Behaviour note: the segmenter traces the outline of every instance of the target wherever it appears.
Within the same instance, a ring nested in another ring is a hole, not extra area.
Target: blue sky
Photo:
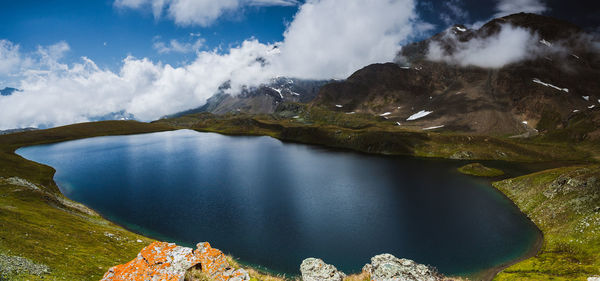
[[[153,47],[154,42],[175,39],[181,42],[191,42],[197,39],[191,33],[198,34],[206,41],[201,49],[213,49],[220,46],[225,50],[231,45],[240,44],[243,40],[254,37],[265,43],[282,41],[286,23],[290,23],[299,6],[246,7],[242,10],[225,15],[211,26],[181,26],[166,18],[155,19],[150,9],[137,10],[115,7],[113,1],[103,0],[96,1],[62,0],[49,1],[27,0],[19,1],[2,1],[0,12],[0,39],[7,39],[20,45],[23,52],[35,51],[38,45],[49,45],[62,41],[68,42],[71,50],[66,58],[71,61],[85,55],[100,65],[114,67],[118,66],[123,58],[128,55],[166,61],[175,64],[183,60],[192,59],[196,56],[192,53],[183,54],[179,53],[159,54]]]
[[[88,1],[58,0],[51,1],[29,0],[11,1],[5,0],[0,2],[0,38],[19,44],[22,52],[33,52],[41,45],[46,46],[65,40],[71,48],[65,58],[65,62],[72,62],[83,56],[89,57],[100,66],[117,69],[125,56],[145,57],[177,65],[196,58],[194,52],[183,53],[179,52],[160,53],[153,46],[158,42],[167,43],[171,40],[193,44],[198,38],[189,34],[200,35],[203,41],[201,50],[211,50],[217,48],[221,51],[227,51],[229,47],[239,44],[249,38],[255,38],[264,43],[272,43],[282,41],[286,25],[290,22],[304,1],[299,1],[294,5],[281,6],[275,5],[243,6],[239,9],[225,13],[208,26],[177,24],[168,17],[155,18],[149,6],[133,9],[116,5],[114,0],[92,0]],[[430,32],[417,35],[414,40],[422,39],[430,34],[441,31],[451,22],[460,23],[472,23],[489,19],[495,14],[495,5],[500,1],[460,0],[442,1],[424,0],[417,3],[417,12],[423,20],[434,25]],[[600,11],[594,1],[581,1],[575,5],[568,4],[563,1],[533,1],[516,1],[517,2],[541,2],[547,7],[546,14],[575,22],[586,27],[592,27],[600,22]],[[455,6],[460,13],[453,13]]]
[[[365,65],[393,61],[402,45],[426,38],[458,22],[474,29],[492,18],[519,12],[539,13],[571,21],[591,31],[600,32],[600,13],[598,1],[527,0],[452,0],[444,1],[422,0],[86,0],[0,0],[0,88],[13,87],[23,90],[17,94],[0,97],[0,130],[23,127],[48,127],[92,120],[116,113],[132,114],[137,120],[150,121],[165,115],[201,106],[225,83],[231,84],[228,94],[236,95],[244,87],[258,86],[278,76],[284,76],[307,79],[344,79]],[[503,53],[514,58],[532,39],[529,32],[509,29],[505,36],[521,36],[514,46],[503,46]],[[505,60],[498,60],[486,67],[500,67]]]

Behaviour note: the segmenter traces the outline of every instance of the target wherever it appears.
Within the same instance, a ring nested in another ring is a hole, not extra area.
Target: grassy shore
[[[54,170],[50,167],[27,160],[13,153],[18,148],[24,146],[57,142],[88,137],[156,132],[172,129],[164,124],[151,124],[129,121],[124,122],[108,121],[73,125],[46,130],[26,132],[0,136],[0,251],[4,265],[1,269],[0,276],[8,280],[99,280],[109,267],[125,262],[135,257],[142,248],[149,244],[152,240],[124,229],[104,219],[84,206],[66,199],[59,191],[53,180]]]
[[[564,145],[538,141],[516,140],[499,137],[475,136],[451,133],[430,133],[407,129],[399,129],[375,117],[359,116],[348,118],[335,113],[317,112],[306,113],[300,117],[230,115],[222,116],[200,114],[158,121],[150,124],[131,121],[111,121],[79,124],[51,129],[0,136],[0,256],[4,263],[0,275],[11,280],[98,280],[109,267],[129,261],[152,240],[126,230],[104,219],[84,206],[66,199],[59,191],[53,180],[54,170],[50,167],[26,160],[13,152],[19,147],[99,136],[147,133],[184,128],[229,134],[268,135],[287,141],[323,145],[372,153],[465,159],[480,159],[514,161],[590,161],[599,155],[594,145],[586,143],[580,146]],[[537,198],[535,192],[552,182],[552,176],[533,174],[531,180],[518,179],[497,183],[495,186],[510,197],[542,230],[546,239],[540,255],[507,268],[498,276],[497,280],[511,280],[515,277],[538,281],[541,276],[568,276],[560,280],[596,274],[594,268],[598,269],[598,259],[591,256],[600,250],[597,230],[583,238],[572,229],[580,230],[574,221],[546,218],[544,225],[537,220],[530,201]],[[253,280],[283,280],[277,277],[251,270]],[[554,231],[572,231],[561,233],[577,242],[552,239]],[[565,168],[546,172],[557,177],[576,168]],[[559,197],[553,199],[556,204],[578,202],[573,198]],[[593,244],[588,251],[579,241]],[[569,205],[556,205],[567,210]],[[522,191],[531,188],[531,194]]]
[[[542,231],[544,235],[544,242],[540,252],[534,257],[509,267],[502,271],[494,280],[587,280],[588,277],[600,274],[600,165],[587,165],[554,169],[493,183],[495,187],[512,199],[517,205]]]
[[[174,127],[233,135],[267,135],[285,141],[312,144],[347,149],[369,153],[455,159],[484,160],[498,160],[512,162],[575,161],[589,161],[600,152],[589,148],[590,145],[581,144],[576,146],[566,143],[550,142],[546,140],[534,140],[514,139],[498,136],[487,136],[448,132],[435,133],[413,128],[402,128],[384,120],[374,120],[374,117],[355,115],[346,115],[342,113],[330,112],[326,114],[316,110],[320,114],[315,118],[314,109],[307,113],[287,118],[285,114],[273,115],[249,115],[241,114],[215,115],[208,113],[193,114],[177,118],[158,120],[157,124],[167,124]]]

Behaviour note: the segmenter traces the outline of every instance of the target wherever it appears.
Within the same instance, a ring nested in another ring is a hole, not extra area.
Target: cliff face
[[[190,248],[178,246],[172,243],[160,242],[154,242],[142,250],[135,259],[125,264],[119,265],[112,268],[106,273],[101,281],[138,281],[147,280],[180,281],[184,280],[189,269],[199,269],[204,276],[216,281],[241,281],[250,280],[248,273],[242,269],[235,269],[229,263],[226,256],[220,251],[211,247],[207,242],[197,244],[196,251]]]

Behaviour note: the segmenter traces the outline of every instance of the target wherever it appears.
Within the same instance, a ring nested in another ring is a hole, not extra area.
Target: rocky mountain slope
[[[0,89],[0,96],[9,96],[16,92],[19,92],[20,90],[15,88],[7,87],[3,88],[5,89]]]
[[[600,137],[600,44],[590,35],[584,33],[574,25],[551,18],[532,14],[521,13],[493,20],[476,30],[457,25],[426,40],[405,46],[399,54],[396,63],[370,65],[354,73],[346,80],[325,85],[312,104],[347,113],[370,113],[394,121],[400,126],[428,129],[447,130],[481,134],[530,136],[540,133],[553,133],[557,130],[571,128],[568,137],[580,139]],[[494,61],[497,53],[499,57],[509,55],[494,51],[496,47],[511,43],[503,41],[506,32],[514,32],[528,36],[526,49],[518,59],[501,65],[481,66],[473,56],[482,56],[476,51],[485,48],[493,51],[485,57],[486,61]]]
[[[246,89],[241,93],[234,96],[225,92],[230,87],[226,84],[221,87],[218,93],[208,99],[206,104],[198,108],[178,113],[167,117],[177,117],[189,114],[204,112],[209,112],[217,114],[223,114],[231,112],[240,112],[252,114],[264,114],[273,113],[277,106],[285,102],[297,102],[306,103],[311,101],[316,97],[321,86],[327,83],[327,81],[304,80],[282,77],[272,79],[269,83],[255,88]]]

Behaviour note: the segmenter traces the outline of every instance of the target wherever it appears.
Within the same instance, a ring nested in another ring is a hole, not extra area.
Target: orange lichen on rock
[[[211,247],[207,242],[197,244],[197,250],[185,247],[181,247],[171,243],[161,242],[155,242],[141,250],[137,257],[130,262],[110,268],[101,281],[153,281],[157,280],[166,281],[179,281],[183,280],[186,272],[190,268],[200,264],[203,272],[215,281],[242,281],[250,279],[246,271],[242,269],[234,269],[229,263],[225,255],[220,251]]]

